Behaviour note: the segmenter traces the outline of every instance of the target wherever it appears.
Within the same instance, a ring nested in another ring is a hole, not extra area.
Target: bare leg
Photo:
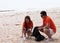
[[[44,29],[41,25],[39,28],[40,31],[45,33],[48,37],[49,38],[51,38],[50,30],[46,28]]]
[[[50,30],[48,29],[44,29],[44,33],[49,37],[47,38],[51,38]]]
[[[30,36],[31,32],[27,32],[27,35]]]
[[[26,29],[23,29],[23,32],[25,38],[26,36]]]
[[[32,33],[31,32],[31,31],[28,31],[27,33],[29,39]]]

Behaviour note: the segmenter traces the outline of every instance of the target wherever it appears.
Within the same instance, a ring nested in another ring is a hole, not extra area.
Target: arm
[[[23,23],[22,28],[22,36],[20,37],[23,37],[25,27],[25,23]]]
[[[31,20],[30,27],[31,31],[33,28],[33,22]]]
[[[47,28],[48,29],[50,27],[48,23],[42,28]]]
[[[38,26],[39,28],[38,29],[40,30],[45,28],[49,28],[49,24],[48,23],[44,26],[45,25]]]

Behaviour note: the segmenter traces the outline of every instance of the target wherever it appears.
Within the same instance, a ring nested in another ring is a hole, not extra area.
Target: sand
[[[37,26],[42,25],[42,20],[40,16],[40,10],[34,11],[27,11],[23,12],[19,11],[11,11],[7,12],[9,11],[5,12],[0,12],[0,43],[59,43],[60,41],[60,28],[59,30],[60,26],[60,20],[59,22],[60,18],[60,10],[58,9],[59,10],[55,9],[57,10],[53,9],[52,10],[48,9],[50,10],[46,10],[49,16],[53,19],[55,23],[57,28],[57,32],[56,33],[53,37],[54,41],[46,42],[47,41],[36,42],[34,39],[34,38],[23,41],[23,39],[19,36],[21,36],[22,24],[24,20],[24,17],[27,15],[29,15],[33,21],[34,23],[34,27]]]

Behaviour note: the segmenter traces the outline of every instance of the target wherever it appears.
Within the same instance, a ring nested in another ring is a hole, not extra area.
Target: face
[[[46,16],[41,15],[41,17],[43,20]]]
[[[29,23],[29,19],[26,18],[26,23]]]

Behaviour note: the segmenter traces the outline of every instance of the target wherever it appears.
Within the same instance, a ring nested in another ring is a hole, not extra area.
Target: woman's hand
[[[41,26],[38,27],[39,31],[40,30],[44,28]]]
[[[28,31],[33,31],[30,29],[28,29]]]

